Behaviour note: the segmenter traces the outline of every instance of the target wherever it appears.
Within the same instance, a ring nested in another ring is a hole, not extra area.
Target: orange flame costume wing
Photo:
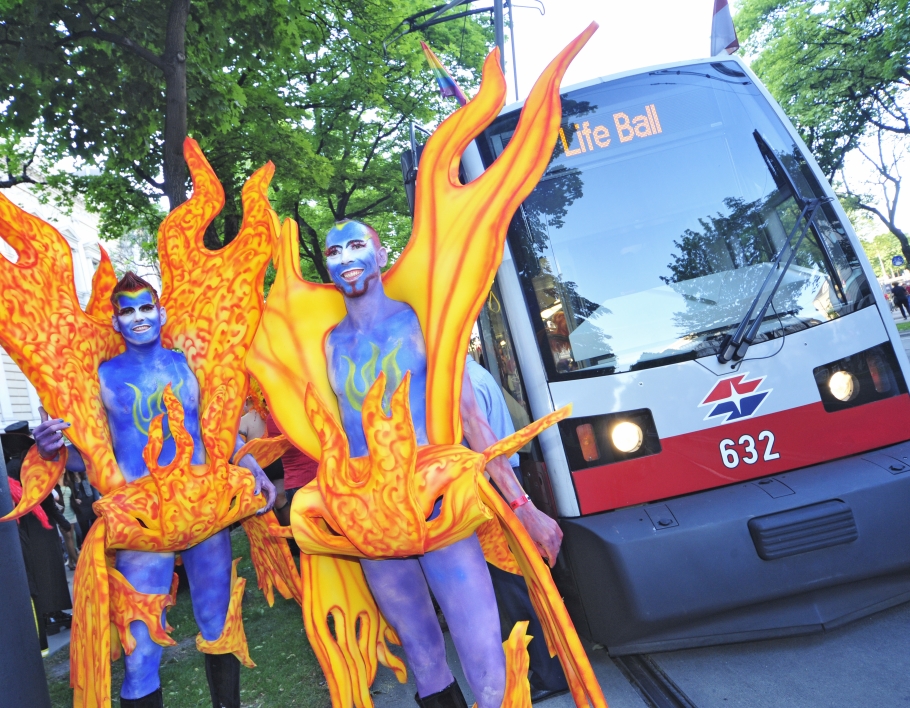
[[[187,138],[183,150],[196,188],[191,198],[168,215],[158,232],[163,288],[161,303],[169,315],[162,333],[162,345],[182,350],[200,385],[200,427],[208,458],[206,465],[191,465],[193,441],[182,425],[183,409],[168,387],[163,397],[178,452],[173,463],[161,469],[157,463],[163,436],[161,415],[152,422],[144,456],[151,473],[127,485],[114,456],[97,373],[100,364],[124,350],[123,340],[111,327],[110,294],[117,280],[106,252],[94,277],[92,297],[83,313],[76,296],[70,250],[62,236],[50,225],[24,212],[0,194],[0,234],[18,252],[16,263],[0,258],[0,342],[34,385],[49,414],[72,422],[67,435],[84,457],[90,482],[105,495],[95,506],[101,516],[87,538],[74,581],[75,606],[71,656],[71,679],[76,707],[107,708],[110,704],[110,659],[136,646],[128,629],[130,619],[148,623],[153,640],[166,645],[170,640],[159,624],[161,609],[173,603],[173,595],[152,596],[136,593],[123,576],[111,569],[114,550],[181,551],[198,543],[236,521],[242,521],[249,534],[259,584],[271,604],[274,589],[301,602],[299,580],[286,543],[267,533],[273,518],[253,516],[265,500],[253,494],[255,483],[249,471],[229,464],[249,379],[242,366],[263,309],[262,286],[273,248],[274,217],[268,205],[267,188],[275,167],[269,163],[255,173],[243,187],[244,218],[236,239],[216,253],[203,247],[203,232],[224,205],[224,191],[196,142]],[[17,518],[40,502],[58,480],[65,460],[44,461],[32,447],[22,466],[23,497],[5,520]],[[235,581],[225,634],[216,641],[198,645],[202,652],[233,651],[250,666],[239,608],[244,582]],[[271,455],[280,454],[282,439],[262,447]]]
[[[204,410],[215,393],[223,388],[225,418],[230,424],[218,430],[218,444],[222,452],[233,452],[240,417],[248,386],[248,378],[243,365],[262,313],[264,279],[273,244],[272,212],[268,202],[267,189],[275,170],[271,161],[255,172],[242,189],[243,221],[235,239],[218,251],[210,251],[202,244],[205,230],[224,205],[224,190],[195,141],[186,139],[185,156],[193,179],[194,191],[191,198],[168,214],[159,231],[159,255],[162,279],[161,303],[169,314],[162,331],[162,344],[182,351],[199,382],[201,393],[200,410]],[[210,456],[216,452],[206,446]]]
[[[411,305],[418,318],[427,347],[427,447],[416,448],[407,403],[408,377],[391,397],[391,417],[385,417],[378,405],[386,386],[380,374],[363,402],[362,419],[370,455],[350,460],[336,398],[329,382],[325,338],[346,314],[343,297],[333,286],[306,282],[299,271],[296,226],[290,219],[282,224],[277,256],[277,277],[246,365],[264,390],[272,414],[288,440],[321,462],[315,482],[296,493],[292,506],[292,532],[302,550],[301,572],[304,589],[304,621],[310,641],[327,677],[334,708],[372,708],[369,692],[377,661],[391,666],[402,679],[403,670],[387,647],[396,637],[385,631],[357,559],[398,557],[423,553],[459,540],[484,525],[485,552],[504,568],[524,573],[546,629],[548,646],[563,661],[577,705],[607,706],[550,575],[520,523],[506,504],[490,502],[482,473],[487,460],[522,444],[569,412],[560,410],[481,454],[461,446],[460,402],[466,351],[471,328],[501,262],[507,226],[520,203],[530,194],[549,162],[561,115],[558,85],[569,64],[597,27],[593,23],[549,65],[529,95],[512,140],[484,175],[464,186],[458,182],[458,167],[464,149],[498,116],[507,90],[495,49],[486,60],[479,95],[441,124],[425,145],[418,176],[414,231],[406,250],[382,279],[388,296]],[[507,647],[509,679],[504,706],[527,706],[527,658],[523,631],[514,634]],[[348,636],[357,619],[371,628],[368,634]],[[439,517],[425,521],[440,494],[443,500]],[[335,635],[327,627],[326,616],[334,616]],[[548,609],[548,603],[558,603],[562,611]]]
[[[102,402],[97,372],[99,365],[124,350],[122,338],[109,325],[82,311],[76,292],[71,251],[65,239],[49,224],[23,211],[0,193],[0,234],[17,252],[18,260],[14,263],[0,257],[0,343],[34,386],[45,408],[52,417],[66,416],[73,423],[66,436],[84,453],[90,481],[103,494],[126,483],[115,460]],[[59,478],[63,466],[36,464],[39,459],[36,451],[24,461],[22,470],[23,498],[7,519],[18,518],[43,499]]]

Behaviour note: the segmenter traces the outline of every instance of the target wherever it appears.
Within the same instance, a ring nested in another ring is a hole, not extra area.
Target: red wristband
[[[510,502],[510,508],[514,511],[531,501],[529,496],[526,494],[524,494]]]

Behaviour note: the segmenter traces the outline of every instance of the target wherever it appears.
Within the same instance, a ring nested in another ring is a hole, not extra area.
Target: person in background
[[[280,458],[263,469],[276,486],[277,495],[274,509],[275,515],[281,525],[286,526],[290,525],[290,505],[295,493],[316,477],[318,462],[293,446]],[[254,384],[245,403],[244,412],[238,433],[247,440],[263,437],[276,437],[282,434],[267,408],[267,404],[257,384]],[[288,542],[295,553],[299,551],[292,539]]]
[[[67,563],[70,570],[75,570],[81,539],[81,534],[74,506],[75,495],[74,491],[75,481],[73,473],[65,470],[55,490],[60,494],[60,501],[63,516],[70,525],[69,530],[61,530],[68,558]]]
[[[276,486],[277,495],[274,510],[276,517],[281,525],[288,526],[290,522],[290,504],[295,492],[315,478],[318,463],[307,455],[294,447],[264,469],[266,473]],[[239,434],[247,440],[263,437],[276,437],[282,434],[269,413],[266,402],[257,384],[254,384],[245,404],[244,414],[241,420]],[[291,538],[289,542],[293,552],[297,552],[296,545]]]
[[[532,703],[568,691],[568,685],[558,657],[550,657],[540,622],[533,608],[524,578],[507,572],[488,564],[501,616],[509,625],[502,627],[503,641],[507,638],[509,632],[516,622],[529,621],[527,632],[533,638],[528,647],[531,673],[529,677]],[[479,407],[484,412],[491,428],[499,440],[516,432],[502,391],[492,375],[469,354],[466,369]],[[515,474],[524,487],[522,474],[519,468],[519,458],[517,452],[508,460]]]
[[[74,493],[75,511],[80,530],[81,538],[85,538],[97,517],[91,505],[100,498],[100,493],[92,487],[87,477],[85,470],[78,472],[72,472],[74,480]]]
[[[283,481],[285,501],[281,506],[276,502],[276,516],[281,524],[286,526],[290,524],[290,505],[294,495],[297,491],[315,478],[319,463],[295,447],[293,447],[280,458],[283,469]],[[268,415],[265,421],[268,437],[275,437],[282,434],[272,416]],[[292,548],[297,545],[293,543]]]
[[[893,284],[891,289],[894,305],[900,309],[903,319],[907,320],[910,313],[910,304],[908,304],[908,292],[901,284],[896,283]]]
[[[46,635],[58,633],[62,627],[69,627],[72,616],[65,611],[72,609],[72,601],[67,581],[58,525],[66,530],[70,525],[57,508],[52,496],[48,496],[40,505],[44,519],[36,514],[27,514],[19,520],[19,531],[25,564],[39,629],[39,637],[44,648],[47,644]],[[27,422],[18,422],[6,428],[2,442],[6,459],[7,472],[10,479],[19,482],[22,463],[28,450],[34,444]]]

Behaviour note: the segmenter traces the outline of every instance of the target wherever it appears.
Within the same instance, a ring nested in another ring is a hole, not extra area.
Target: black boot
[[[429,696],[422,698],[417,694],[415,694],[415,699],[420,708],[467,708],[467,704],[464,696],[457,682],[453,681],[451,684],[442,690]]]
[[[240,661],[232,654],[223,654],[215,655],[205,654],[205,668],[208,681],[213,708],[240,708]]]
[[[163,708],[163,700],[160,686],[156,691],[141,698],[135,699],[120,698],[120,708]]]

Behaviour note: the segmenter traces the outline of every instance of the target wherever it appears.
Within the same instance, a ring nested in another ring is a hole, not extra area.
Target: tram
[[[590,81],[564,90],[562,128],[546,173],[511,222],[504,261],[477,324],[475,354],[500,383],[517,427],[571,402],[574,414],[519,453],[526,487],[537,505],[559,520],[566,537],[554,575],[579,632],[618,656],[821,631],[910,599],[910,526],[901,524],[910,507],[910,369],[888,307],[849,221],[809,151],[772,97],[741,59],[734,57],[660,66]],[[476,143],[480,153],[463,158],[464,177],[471,180],[508,145],[522,104],[507,106]]]

